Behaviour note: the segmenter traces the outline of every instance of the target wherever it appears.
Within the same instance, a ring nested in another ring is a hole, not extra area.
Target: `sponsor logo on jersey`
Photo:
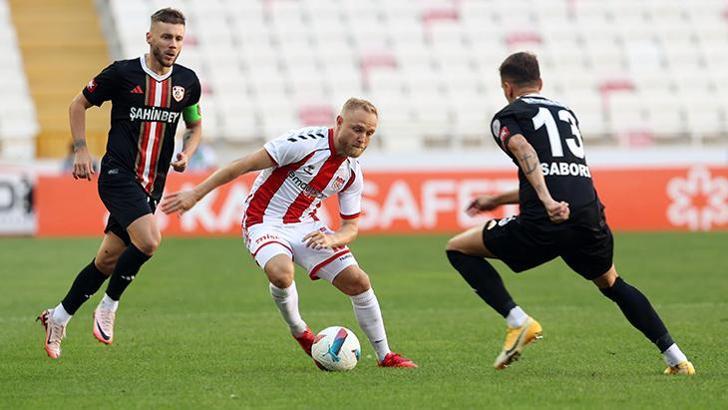
[[[486,230],[490,230],[494,228],[497,224],[498,221],[493,219],[494,220],[489,220],[486,224]]]
[[[130,112],[130,120],[133,121],[137,120],[146,121],[151,121],[173,123],[177,121],[180,114],[179,112],[174,112],[154,107],[147,107],[143,108],[135,107],[131,107]]]
[[[341,176],[337,176],[334,181],[332,187],[333,189],[338,191],[343,185],[345,181]]]
[[[590,170],[586,165],[582,164],[563,162],[554,162],[550,163],[541,163],[542,172],[544,176],[577,176],[591,178]]]
[[[97,87],[97,82],[96,84],[95,79],[91,79],[93,80],[90,80],[86,87],[86,88],[89,92],[93,93]]]
[[[308,165],[303,168],[303,171],[309,175],[313,175],[313,170],[314,172],[315,166],[313,165]]]
[[[502,144],[506,144],[505,143],[507,139],[511,134],[509,129],[505,126],[502,126],[499,133],[499,137],[500,139]]]
[[[172,95],[175,100],[175,101],[179,102],[184,98],[185,92],[185,88],[180,86],[173,86],[172,91]]]
[[[320,191],[316,189],[311,187],[309,184],[302,180],[296,175],[294,171],[290,171],[288,175],[289,180],[300,189],[304,195],[310,198],[314,198],[325,199],[324,194]]]

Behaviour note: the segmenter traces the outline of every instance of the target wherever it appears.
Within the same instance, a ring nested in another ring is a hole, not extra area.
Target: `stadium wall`
[[[704,231],[728,229],[728,167],[692,166],[621,168],[595,168],[593,174],[599,194],[607,208],[608,220],[613,229],[625,231]],[[471,218],[462,212],[474,196],[517,188],[519,182],[513,170],[486,170],[440,171],[431,169],[426,171],[371,171],[366,174],[361,229],[363,233],[441,233],[458,231],[478,224],[489,218],[501,218],[518,212],[517,206],[506,206],[496,211]],[[78,182],[67,176],[40,176],[35,187],[37,236],[75,236],[98,235],[102,230],[108,214],[98,199],[95,183]],[[240,224],[244,201],[252,184],[253,176],[246,176],[213,192],[190,211],[181,216],[167,216],[158,211],[157,216],[164,234],[173,236],[240,235]],[[169,177],[168,191],[190,188],[207,174],[174,174]],[[319,211],[319,218],[335,223],[337,219],[337,202],[331,197]]]

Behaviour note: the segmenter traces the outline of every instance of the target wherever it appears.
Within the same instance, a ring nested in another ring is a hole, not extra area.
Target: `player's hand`
[[[77,150],[75,154],[74,161],[73,170],[72,174],[75,180],[81,179],[85,179],[91,181],[93,173],[95,175],[95,171],[93,167],[93,161],[86,147]]]
[[[165,196],[165,197],[161,204],[162,211],[166,214],[170,214],[178,211],[182,214],[193,207],[198,201],[196,196],[192,190],[188,190],[184,191],[176,192]]]
[[[485,195],[479,197],[475,199],[470,203],[466,209],[466,213],[470,216],[474,216],[481,212],[490,211],[498,207],[500,204],[496,202],[496,197],[491,195]]]
[[[307,247],[317,250],[327,248],[331,248],[333,243],[333,239],[331,236],[324,233],[320,231],[315,231],[306,235],[303,239],[303,241]]]
[[[181,152],[177,154],[176,158],[177,160],[171,163],[172,166],[175,171],[180,172],[184,172],[187,166],[189,161],[187,155],[183,152]]]
[[[563,201],[558,202],[553,200],[549,202],[544,204],[549,218],[553,223],[562,223],[569,219],[570,213],[569,204]]]

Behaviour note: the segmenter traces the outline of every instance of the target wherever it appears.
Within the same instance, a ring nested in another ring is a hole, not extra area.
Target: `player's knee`
[[[135,245],[141,252],[145,254],[150,256],[154,254],[160,245],[161,243],[161,237],[155,237],[151,236],[153,237],[146,238],[139,243]]]
[[[278,276],[268,275],[269,282],[278,288],[285,289],[291,286],[293,282],[293,276],[288,276],[284,275]]]
[[[349,276],[345,282],[341,284],[340,288],[342,292],[349,296],[353,296],[358,295],[365,292],[371,288],[371,283],[369,278],[367,274],[358,268],[358,272],[354,275]]]
[[[106,276],[110,276],[112,274],[118,260],[118,255],[97,255],[97,256],[94,262],[96,268]]]
[[[460,241],[457,235],[454,237],[450,238],[447,243],[445,248],[446,252],[449,251],[460,251],[462,252]]]
[[[595,285],[600,289],[607,289],[612,287],[615,283],[618,277],[615,267],[612,265],[609,270],[597,278],[592,280]]]
[[[294,271],[292,266],[286,266],[282,264],[269,264],[265,266],[265,271],[268,277],[270,283],[277,287],[282,289],[290,287],[292,285],[294,277]]]

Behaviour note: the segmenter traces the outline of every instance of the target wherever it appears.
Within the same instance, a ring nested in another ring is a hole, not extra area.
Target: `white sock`
[[[682,362],[687,361],[687,357],[674,342],[669,348],[662,353],[664,359],[668,366],[672,367]]]
[[[388,344],[382,316],[379,304],[376,296],[371,288],[370,289],[358,295],[350,296],[353,306],[355,315],[360,326],[367,336],[377,354],[379,362],[383,360],[387,354],[391,352]]]
[[[519,307],[521,306],[516,306],[510,310],[508,315],[506,319],[508,327],[512,328],[516,328],[522,326],[525,322],[529,316]]]
[[[271,295],[274,301],[282,315],[284,320],[288,325],[293,335],[298,336],[306,330],[307,326],[303,320],[299,312],[298,301],[298,296],[295,281],[287,288],[279,288],[269,282],[269,287]]]
[[[53,309],[52,318],[53,322],[55,322],[65,326],[69,322],[72,317],[72,315],[67,312],[61,303]]]
[[[119,302],[112,299],[106,294],[104,294],[104,296],[101,301],[99,305],[102,309],[109,310],[116,312],[118,308]]]

